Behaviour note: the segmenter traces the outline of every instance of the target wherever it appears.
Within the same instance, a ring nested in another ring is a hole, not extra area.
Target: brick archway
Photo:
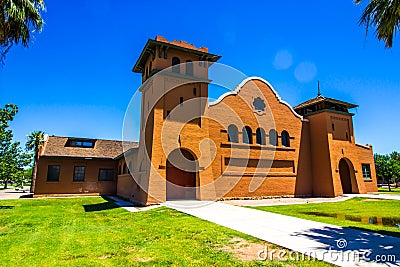
[[[196,199],[197,172],[198,168],[196,159],[194,155],[189,151],[181,148],[182,149],[176,149],[170,153],[167,160],[166,169],[166,200]]]

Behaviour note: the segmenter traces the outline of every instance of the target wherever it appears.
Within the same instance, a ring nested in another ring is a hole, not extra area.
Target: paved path
[[[400,200],[400,195],[390,194],[345,194],[345,195],[332,198],[315,197],[307,198],[299,198],[295,197],[291,198],[275,198],[255,200],[231,200],[223,201],[223,203],[239,206],[268,206],[289,205],[298,204],[317,203],[336,202],[345,201],[355,197],[378,199],[396,200]]]
[[[121,207],[130,212],[137,212],[149,210],[155,208],[160,207],[159,205],[155,205],[143,207],[136,206],[132,203],[128,201],[126,201],[118,197],[114,196],[109,196],[110,200],[111,198],[117,206]]]
[[[336,202],[345,201],[350,199],[355,196],[338,196],[340,197],[328,198],[319,197],[301,198],[296,197],[290,198],[274,198],[254,200],[227,200],[221,202],[224,203],[239,206],[268,206],[287,205],[300,204],[315,203]]]
[[[343,196],[350,197],[357,197],[368,198],[377,199],[394,200],[400,200],[400,195],[392,194],[346,194]]]
[[[230,205],[220,202],[190,201],[168,201],[164,205],[187,214],[227,227],[294,251],[310,255],[312,252],[315,258],[341,266],[400,266],[400,238],[386,236],[375,233],[336,226],[263,211]],[[396,257],[396,262],[387,262],[378,264],[373,262],[377,257],[391,257],[392,254]],[[355,250],[361,255],[368,255],[369,260],[362,259],[354,261],[347,261],[347,255],[355,255]],[[366,251],[372,252],[370,254],[362,254]]]
[[[8,189],[2,190],[0,190],[0,200],[7,199],[13,199],[26,198],[30,198],[32,194],[28,192],[30,190],[29,186],[25,186],[27,187],[24,187],[25,192],[24,192],[20,190],[16,191],[14,188],[14,187]]]

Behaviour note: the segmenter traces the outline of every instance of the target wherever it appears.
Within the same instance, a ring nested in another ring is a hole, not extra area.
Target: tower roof
[[[354,115],[354,114],[349,113],[349,109],[358,107],[358,105],[343,101],[331,98],[326,97],[322,95],[320,86],[320,82],[318,79],[318,90],[317,97],[313,98],[302,103],[294,107],[294,109],[299,115],[305,116],[325,111],[344,113]]]
[[[344,106],[348,109],[350,109],[358,107],[358,105],[343,101],[331,98],[325,97],[321,95],[318,96],[312,99],[306,101],[294,107],[295,111],[297,109],[305,108],[321,102],[326,102],[339,105]]]
[[[155,51],[157,44],[164,47],[176,49],[182,51],[188,52],[199,56],[199,61],[207,61],[216,62],[221,56],[214,54],[208,53],[208,48],[203,47],[197,48],[195,46],[184,41],[177,41],[175,40],[171,42],[167,40],[161,36],[156,36],[155,39],[148,39],[148,40],[139,57],[133,68],[133,72],[137,72],[139,73],[143,72],[144,66],[149,55],[155,55]]]
[[[349,109],[358,107],[358,105],[335,99],[322,96],[322,95],[318,94],[318,96],[294,107],[294,109],[299,115],[306,116],[325,111],[338,113],[354,115],[355,114],[349,113]]]

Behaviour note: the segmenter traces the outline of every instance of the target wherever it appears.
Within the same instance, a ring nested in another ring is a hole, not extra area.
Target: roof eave
[[[132,147],[134,148],[130,148],[124,152],[119,155],[115,157],[114,156],[114,160],[118,160],[122,158],[127,154],[131,153],[133,150],[136,150],[140,147]]]
[[[305,118],[318,114],[322,113],[327,112],[338,114],[350,116],[354,116],[355,114],[353,113],[340,111],[328,109],[322,109],[324,110],[320,110],[306,114],[304,116]]]
[[[310,99],[310,103],[306,103],[309,101],[307,101],[298,105],[294,107],[295,110],[298,109],[306,108],[310,106],[314,105],[318,103],[326,101],[329,102],[346,106],[346,108],[351,109],[359,107],[358,105],[347,102],[342,101],[330,98],[322,98],[320,99],[314,99],[317,101],[312,102],[313,98],[311,101]]]
[[[42,155],[38,158],[40,159],[41,158],[64,159],[71,159],[88,160],[114,160],[114,158],[105,157],[87,156],[77,156],[59,155]]]
[[[194,49],[187,48],[172,44],[154,40],[149,38],[141,53],[132,70],[134,72],[138,73],[142,73],[143,71],[141,67],[140,66],[144,60],[144,57],[150,45],[162,45],[171,47],[182,51],[189,52],[196,54],[200,56],[207,56],[205,57],[209,59],[207,61],[215,62],[217,61],[222,57],[219,55],[213,54],[206,52],[201,51]]]
[[[139,66],[138,66],[142,59],[144,55],[147,51],[147,49],[146,49],[149,45],[152,40],[153,42],[153,40],[149,38],[146,43],[141,53],[132,70],[132,72],[136,72],[141,73],[140,69],[139,71]]]

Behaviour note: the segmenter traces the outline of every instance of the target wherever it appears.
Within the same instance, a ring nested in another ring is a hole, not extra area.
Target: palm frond
[[[35,153],[35,158],[37,158],[37,156],[42,145],[43,145],[44,139],[44,132],[42,131],[33,131],[27,136],[26,149],[29,151],[34,151]]]
[[[393,40],[400,26],[400,0],[371,0],[366,7],[363,12],[359,20],[359,25],[365,25],[368,35],[368,27],[375,27],[375,33],[378,40],[383,40],[385,43],[385,47],[389,48],[393,46]],[[359,4],[365,1],[362,0],[356,0],[355,3]]]
[[[14,44],[21,44],[26,47],[27,47],[32,39],[32,32],[36,31],[40,32],[43,28],[44,22],[41,16],[41,12],[45,11],[45,5],[43,0],[1,0],[0,3],[0,57],[4,58],[5,55]]]

